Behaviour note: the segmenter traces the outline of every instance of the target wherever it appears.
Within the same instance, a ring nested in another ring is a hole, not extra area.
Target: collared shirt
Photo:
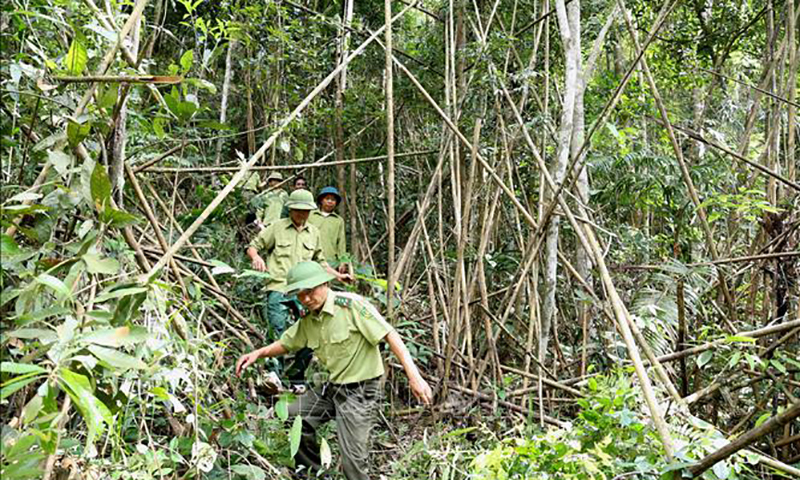
[[[273,291],[281,291],[286,285],[288,271],[298,262],[313,260],[326,266],[325,257],[322,250],[319,230],[314,226],[307,223],[299,229],[295,226],[291,218],[276,220],[264,229],[251,241],[249,245],[259,251],[262,255],[266,254],[266,264],[268,273],[271,277],[267,284],[267,289]]]
[[[346,254],[346,246],[345,225],[344,221],[340,216],[333,212],[326,216],[319,210],[314,210],[310,215],[308,221],[311,224],[319,228],[321,236],[323,252],[328,260],[341,260]]]
[[[295,352],[305,347],[312,348],[320,362],[329,371],[329,382],[336,384],[347,384],[375,378],[385,373],[378,344],[393,329],[370,302],[357,294],[329,290],[328,297],[319,312],[311,312],[302,318],[283,333],[279,341],[288,352]]]
[[[277,219],[281,218],[281,213],[288,196],[285,190],[281,189],[269,190],[257,196],[253,200],[257,210],[256,216],[258,220],[262,225],[266,226]]]

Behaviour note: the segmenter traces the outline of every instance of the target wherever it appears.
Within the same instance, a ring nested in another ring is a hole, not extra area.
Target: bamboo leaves
[[[68,52],[62,61],[62,66],[72,75],[80,75],[86,68],[88,61],[88,54],[86,48],[81,40],[80,36],[76,36],[73,40]]]

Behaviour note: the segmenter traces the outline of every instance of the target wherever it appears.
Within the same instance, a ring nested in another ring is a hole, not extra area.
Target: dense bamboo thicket
[[[301,432],[286,412],[293,394],[268,395],[264,368],[251,368],[241,379],[233,375],[236,357],[269,341],[264,273],[253,270],[244,250],[258,228],[251,222],[268,172],[280,171],[287,189],[301,175],[313,191],[332,184],[344,194],[338,210],[347,225],[348,255],[355,283],[334,285],[369,298],[398,330],[435,393],[432,408],[417,405],[395,358],[386,350],[385,395],[373,439],[373,474],[382,478],[723,479],[800,478],[800,213],[798,0],[482,0],[314,1],[10,0],[0,8],[2,143],[0,154],[0,234],[1,474],[3,478],[263,479],[284,477],[292,470]],[[322,456],[337,479],[335,431],[324,430]]]

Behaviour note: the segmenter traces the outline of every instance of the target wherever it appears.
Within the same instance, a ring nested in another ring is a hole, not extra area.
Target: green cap
[[[266,180],[268,182],[271,180],[283,180],[282,174],[276,171],[272,171],[268,176]]]
[[[287,208],[291,210],[315,210],[317,208],[313,194],[309,191],[304,189],[299,189],[294,191],[290,194],[286,204]]]
[[[287,275],[287,285],[284,289],[284,293],[289,294],[293,294],[299,291],[314,288],[328,282],[336,277],[328,272],[318,263],[313,261],[305,261],[298,263],[290,269]]]

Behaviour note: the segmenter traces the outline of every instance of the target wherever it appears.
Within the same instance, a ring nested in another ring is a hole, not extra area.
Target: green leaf
[[[124,211],[111,208],[106,208],[103,212],[102,218],[105,223],[114,228],[123,228],[127,226],[139,223],[140,219],[138,216]]]
[[[4,233],[0,234],[0,257],[9,257],[18,254],[21,250],[18,245],[13,238],[9,236]]]
[[[24,424],[28,424],[35,420],[41,410],[43,402],[43,397],[37,394],[26,404],[22,411],[21,417]]]
[[[88,60],[87,50],[80,40],[76,37],[74,38],[67,54],[62,61],[62,66],[68,71],[70,75],[76,76],[81,74],[86,67]]]
[[[106,87],[100,95],[99,93],[98,103],[98,107],[106,109],[111,108],[115,106],[118,98],[119,93],[119,89],[117,84],[111,84],[107,88]]]
[[[779,361],[775,359],[771,359],[773,360],[770,360],[770,364],[777,369],[780,373],[786,375],[787,371],[786,367]]]
[[[731,472],[731,468],[729,464],[724,460],[723,460],[713,465],[712,470],[719,480],[726,480],[730,476]]]
[[[85,121],[80,123],[70,119],[67,125],[67,137],[69,145],[74,148],[90,134],[92,125],[91,121]]]
[[[771,414],[768,412],[763,414],[757,419],[755,423],[755,427],[759,427],[771,417]]]
[[[133,368],[134,369],[146,369],[147,365],[140,360],[132,356],[116,350],[95,345],[90,345],[87,349],[99,359],[107,363],[113,367],[125,370]]]
[[[113,418],[109,408],[95,396],[88,378],[63,367],[59,372],[59,379],[61,384],[70,396],[86,422],[88,432],[87,441],[87,445],[93,445],[95,439],[98,435],[102,434],[106,425],[111,426],[113,423]]]
[[[238,464],[231,467],[232,472],[238,475],[243,476],[249,480],[266,480],[266,473],[260,468],[256,466],[252,465],[246,465]]]
[[[113,328],[105,329],[93,332],[83,337],[82,342],[87,343],[112,347],[116,347],[132,345],[147,340],[150,335],[147,330],[141,327],[121,327],[119,328]]]
[[[36,282],[48,287],[57,293],[59,297],[64,298],[70,296],[70,290],[62,281],[55,277],[46,273],[42,273],[36,278]]]
[[[713,351],[709,350],[703,352],[697,357],[696,361],[697,367],[701,368],[709,362],[713,356]]]
[[[0,363],[0,371],[8,373],[18,374],[39,373],[46,373],[47,370],[37,365],[29,364],[23,364],[5,361]]]
[[[297,415],[290,430],[290,456],[293,458],[299,450],[300,442],[302,434],[302,417],[299,415]]]
[[[288,401],[282,397],[275,405],[275,411],[278,418],[285,422],[288,418],[289,415],[288,410]]]
[[[183,73],[185,73],[191,69],[194,59],[193,50],[188,50],[181,56],[180,60],[180,64],[182,68]]]
[[[752,337],[744,336],[737,336],[733,335],[735,336],[730,336],[726,337],[725,342],[728,343],[755,343],[756,339]]]
[[[120,266],[118,261],[112,258],[101,259],[99,255],[95,254],[87,253],[81,257],[86,264],[88,271],[93,274],[103,274],[112,275],[117,273]]]
[[[58,173],[63,176],[67,173],[69,169],[72,165],[72,157],[62,151],[54,150],[56,151],[48,151],[48,160],[53,166]]]
[[[8,382],[6,382],[0,390],[0,400],[2,400],[31,383],[45,376],[44,374],[31,374],[34,376],[29,376],[30,374],[17,377]]]
[[[164,128],[164,124],[166,123],[166,119],[162,118],[163,117],[159,117],[154,119],[152,123],[153,129],[156,135],[159,139],[163,139],[166,135]]]
[[[127,288],[118,288],[114,290],[107,290],[101,293],[96,297],[95,302],[97,303],[101,303],[111,299],[114,299],[149,291],[147,287],[129,287]]]
[[[56,333],[52,330],[29,328],[23,328],[7,333],[7,335],[14,338],[27,339],[36,339],[45,344],[55,342],[58,338]]]
[[[90,179],[90,188],[92,199],[97,210],[102,211],[109,202],[111,194],[111,183],[104,165],[96,163]]]

